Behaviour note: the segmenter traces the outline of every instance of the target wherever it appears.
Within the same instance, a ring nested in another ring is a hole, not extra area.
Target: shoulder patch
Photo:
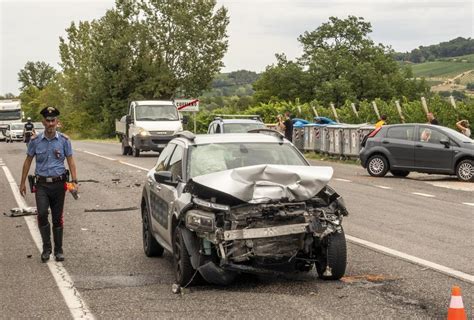
[[[60,135],[62,135],[66,140],[70,140],[69,136],[63,133],[60,133]]]

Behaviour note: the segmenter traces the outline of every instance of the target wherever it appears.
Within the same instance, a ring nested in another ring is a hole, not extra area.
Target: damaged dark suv
[[[189,132],[183,132],[169,143],[160,155],[156,165],[148,174],[141,201],[143,245],[146,256],[161,256],[166,248],[173,256],[176,282],[182,286],[190,284],[201,277],[209,283],[225,285],[231,283],[240,272],[257,273],[308,272],[315,266],[319,277],[323,279],[339,279],[344,275],[346,266],[346,242],[341,222],[348,213],[342,199],[328,184],[333,172],[332,167],[315,167],[310,165],[299,151],[288,141],[278,135],[256,133],[217,135],[195,135]]]

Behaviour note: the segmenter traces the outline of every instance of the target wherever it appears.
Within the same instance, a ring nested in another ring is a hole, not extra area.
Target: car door
[[[176,146],[175,144],[169,143],[162,151],[157,161],[154,172],[153,171],[147,176],[147,181],[149,188],[149,206],[152,223],[152,229],[154,233],[158,233],[163,240],[165,240],[167,221],[168,203],[164,199],[163,193],[166,193],[163,189],[164,184],[159,183],[155,180],[154,173],[162,171],[167,171],[171,157]]]
[[[447,172],[452,171],[454,151],[451,145],[447,147],[440,142],[443,140],[451,141],[448,136],[433,126],[418,126],[418,131],[416,136],[415,149],[415,167],[421,170],[424,170],[432,172]]]
[[[413,167],[414,163],[414,144],[413,137],[414,139],[415,126],[410,126],[405,125],[401,126],[392,126],[388,128],[385,138],[381,139],[382,146],[387,149],[390,156],[390,166],[397,168],[408,168]]]

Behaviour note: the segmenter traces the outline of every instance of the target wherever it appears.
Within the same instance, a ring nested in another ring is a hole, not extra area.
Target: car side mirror
[[[130,115],[127,115],[126,118],[126,124],[128,124],[128,125],[132,123],[132,120]]]
[[[183,125],[184,123],[184,125],[188,124],[188,116],[183,116],[182,120],[181,121]]]
[[[160,172],[155,172],[154,175],[155,180],[159,183],[167,184],[168,185],[177,186],[177,182],[173,181],[173,176],[171,172],[169,171],[158,171]]]
[[[450,143],[448,139],[441,139],[440,142],[442,144],[446,147],[444,148],[448,148],[450,147]]]

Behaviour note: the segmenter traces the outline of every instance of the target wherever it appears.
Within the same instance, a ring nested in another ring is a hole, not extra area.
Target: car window
[[[155,170],[156,172],[163,171],[167,171],[169,160],[172,154],[174,149],[177,146],[174,144],[168,144],[158,157],[157,164]]]
[[[424,142],[432,143],[435,144],[439,144],[441,140],[449,140],[448,136],[444,134],[439,131],[425,127],[421,127],[419,131],[419,141]]]
[[[216,123],[215,126],[215,133],[221,133],[221,128],[220,123]]]
[[[184,151],[182,147],[180,146],[176,146],[175,150],[172,155],[169,163],[169,167],[168,171],[171,171],[173,179],[173,181],[177,181],[178,179],[183,177],[182,170],[182,162]]]
[[[387,138],[393,139],[406,140],[412,140],[413,138],[414,127],[400,126],[398,127],[392,127],[388,128],[387,134]]]
[[[224,133],[245,133],[249,131],[250,130],[256,129],[265,128],[265,125],[262,123],[226,123],[225,126]]]
[[[264,164],[291,165],[308,165],[291,144],[267,143],[220,143],[218,144],[196,145],[189,148],[190,152],[188,168],[190,177],[193,177],[210,173],[232,169],[240,167]]]

